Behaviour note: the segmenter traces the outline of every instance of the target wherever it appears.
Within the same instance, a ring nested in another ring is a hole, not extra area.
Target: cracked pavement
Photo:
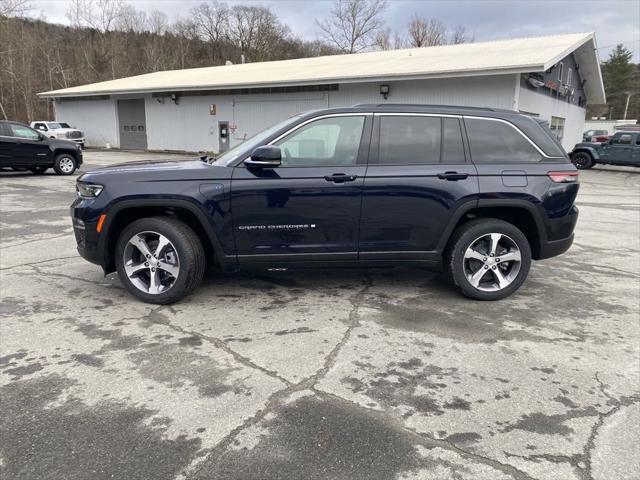
[[[565,256],[534,263],[528,281],[517,294],[503,301],[486,303],[466,300],[440,282],[436,274],[417,269],[250,272],[210,275],[195,293],[177,305],[160,307],[137,302],[125,292],[115,275],[107,276],[77,255],[67,208],[73,200],[75,177],[0,172],[0,477],[8,479],[311,479],[526,479],[603,480],[640,478],[640,170],[598,167],[581,173],[580,212],[575,244]],[[166,155],[88,150],[84,168]]]

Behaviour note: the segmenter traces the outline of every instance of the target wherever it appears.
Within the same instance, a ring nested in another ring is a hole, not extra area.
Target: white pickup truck
[[[68,124],[63,122],[41,121],[34,121],[29,125],[34,129],[38,130],[48,137],[69,140],[79,143],[84,148],[85,138],[84,133],[78,129],[72,128]]]

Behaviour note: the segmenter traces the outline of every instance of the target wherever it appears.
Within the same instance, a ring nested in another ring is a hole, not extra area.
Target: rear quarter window
[[[540,152],[514,127],[507,123],[492,119],[483,119],[465,118],[465,122],[472,159],[474,163],[522,163],[539,162],[542,158]]]

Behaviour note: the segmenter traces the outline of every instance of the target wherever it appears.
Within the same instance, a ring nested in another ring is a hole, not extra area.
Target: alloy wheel
[[[60,170],[66,174],[72,173],[75,167],[74,161],[70,158],[69,157],[65,157],[60,159],[58,163]]]
[[[128,241],[123,253],[123,263],[126,274],[133,285],[144,293],[157,295],[165,292],[173,286],[179,274],[180,268],[178,254],[174,246],[168,238],[158,232],[146,231],[133,235]]]
[[[466,250],[464,254],[463,265],[465,275],[470,285],[480,291],[491,292],[499,291],[509,286],[517,277],[521,267],[522,258],[519,247],[509,236],[499,233],[490,233],[481,236],[474,240]]]

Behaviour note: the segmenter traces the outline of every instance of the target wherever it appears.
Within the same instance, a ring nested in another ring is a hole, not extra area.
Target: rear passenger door
[[[462,133],[462,125],[460,117],[425,114],[402,114],[383,113],[375,115],[374,129],[369,162],[364,185],[359,248],[359,260],[414,260],[437,261],[442,237],[455,211],[463,204],[477,199],[478,185],[476,169],[468,160]]]

